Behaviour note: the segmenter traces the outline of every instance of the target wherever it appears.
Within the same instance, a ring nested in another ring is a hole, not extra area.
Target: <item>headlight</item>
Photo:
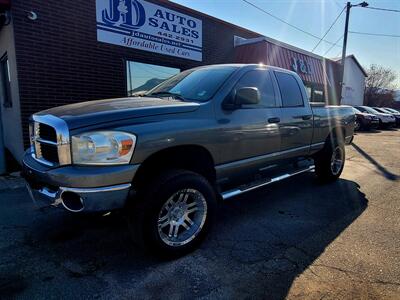
[[[136,144],[136,136],[132,134],[115,131],[96,131],[94,132],[89,132],[72,137],[72,160],[74,164],[98,165],[129,164]]]
[[[369,115],[365,116],[365,119],[369,120],[372,119],[371,116],[367,116]]]

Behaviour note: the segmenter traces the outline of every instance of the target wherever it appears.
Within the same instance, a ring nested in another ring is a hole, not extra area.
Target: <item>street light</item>
[[[341,68],[341,80],[340,84],[341,88],[340,93],[341,96],[339,100],[341,102],[343,96],[344,76],[345,59],[346,55],[347,40],[348,34],[348,27],[349,21],[350,9],[353,7],[361,7],[366,8],[369,4],[364,1],[362,2],[354,5],[349,2],[347,2],[346,9],[346,18],[344,34],[344,39],[342,51]]]

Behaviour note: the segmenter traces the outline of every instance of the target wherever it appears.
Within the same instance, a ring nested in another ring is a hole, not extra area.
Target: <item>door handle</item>
[[[312,115],[302,115],[298,116],[295,116],[292,118],[305,120],[310,120],[312,117]]]
[[[280,122],[280,118],[278,117],[272,117],[274,118],[269,118],[268,121],[268,123],[279,123]]]

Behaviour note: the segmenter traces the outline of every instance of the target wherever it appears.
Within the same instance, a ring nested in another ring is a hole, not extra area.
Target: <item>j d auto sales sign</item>
[[[202,21],[187,15],[141,0],[96,0],[97,36],[98,41],[132,48],[199,61],[202,61]]]

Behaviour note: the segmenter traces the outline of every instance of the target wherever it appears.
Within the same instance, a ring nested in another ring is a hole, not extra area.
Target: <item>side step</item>
[[[299,174],[307,172],[312,171],[316,168],[312,165],[305,169],[304,169],[290,173],[284,174],[253,185],[248,185],[240,187],[236,189],[231,190],[224,192],[221,194],[224,201],[225,200],[235,196],[245,193],[250,191],[270,184],[276,182],[280,181]]]

